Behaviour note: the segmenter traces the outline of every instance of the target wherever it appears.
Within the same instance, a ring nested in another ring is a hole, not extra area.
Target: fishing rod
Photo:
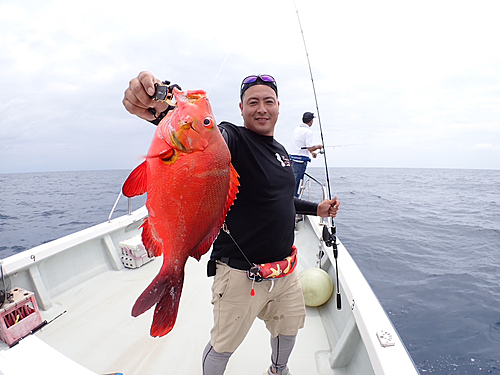
[[[311,66],[303,29],[301,24],[298,9],[294,0],[294,4],[301,33],[305,51],[309,69],[316,106],[318,122],[320,131],[323,155],[324,155],[325,170],[328,192],[328,197],[331,201],[331,192],[327,159],[324,140],[321,120],[319,108]],[[336,237],[336,227],[333,218],[327,218],[330,219],[328,225],[323,226],[323,239],[327,247],[332,247],[335,260],[336,274],[336,289],[337,309],[341,310],[341,295],[339,289],[338,262],[338,251]]]
[[[345,145],[323,145],[323,147],[319,152],[320,154],[324,154],[326,148],[337,148],[349,146],[356,145],[354,144],[347,144]],[[308,147],[301,147],[301,149],[308,149]]]

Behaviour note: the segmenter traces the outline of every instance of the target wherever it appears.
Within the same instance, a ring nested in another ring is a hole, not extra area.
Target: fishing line
[[[227,53],[225,58],[221,65],[219,70],[209,90],[208,91],[207,96],[209,95],[218,78],[219,75],[222,70],[223,66],[224,66],[227,59],[230,53],[230,49]]]
[[[324,157],[326,179],[328,190],[328,197],[331,201],[331,193],[329,175],[326,152],[319,108],[315,87],[312,70],[304,34],[295,0],[293,1],[296,12],[300,30],[301,32],[310,74],[316,107],[317,115],[321,137],[322,149]],[[332,247],[335,260],[336,273],[337,309],[341,310],[341,297],[339,289],[338,262],[337,264],[338,253],[336,237],[336,227],[333,218],[329,218],[331,221],[331,225],[323,226],[323,239],[327,247]]]

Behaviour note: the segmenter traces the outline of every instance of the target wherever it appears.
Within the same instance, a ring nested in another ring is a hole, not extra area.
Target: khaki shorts
[[[306,313],[302,290],[297,272],[293,272],[287,276],[269,281],[265,280],[259,283],[253,283],[247,276],[247,272],[232,268],[221,262],[217,262],[216,274],[212,288],[212,303],[214,307],[214,325],[211,331],[211,344],[217,353],[234,352],[246,336],[256,317],[264,321],[273,338],[280,334],[292,336],[297,334],[299,329],[303,327]],[[256,295],[251,296],[252,283]]]

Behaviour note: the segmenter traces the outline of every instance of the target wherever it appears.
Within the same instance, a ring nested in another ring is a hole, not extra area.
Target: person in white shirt
[[[323,148],[323,145],[313,145],[313,133],[311,129],[315,116],[310,112],[305,112],[302,118],[303,124],[302,124],[295,128],[292,136],[292,140],[290,152],[290,158],[296,181],[295,196],[298,197],[300,182],[302,180],[307,167],[307,163],[311,161],[310,154],[314,159],[318,155],[314,152]]]

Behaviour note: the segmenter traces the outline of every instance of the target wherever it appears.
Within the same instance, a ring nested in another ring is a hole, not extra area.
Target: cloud
[[[489,143],[478,143],[476,146],[477,149],[484,150],[489,150],[493,149],[493,145]]]
[[[135,1],[109,2],[89,0],[84,7],[76,8],[66,1],[50,0],[43,2],[28,0],[16,3],[0,3],[0,78],[3,89],[0,93],[0,173],[47,170],[133,168],[147,149],[154,127],[128,114],[121,103],[128,82],[142,70],[149,70],[160,78],[174,81],[186,89],[207,89],[216,118],[241,124],[238,91],[240,80],[250,73],[270,73],[279,81],[280,116],[276,129],[276,138],[288,147],[291,133],[305,111],[317,112],[303,41],[293,3],[287,0],[236,3],[227,0],[178,2],[153,1],[141,8]],[[328,152],[331,166],[400,166],[500,168],[498,119],[500,114],[500,49],[492,48],[500,31],[496,1],[469,2],[427,1],[412,4],[395,1],[338,3],[315,0],[296,0],[310,59],[326,144],[357,144]],[[319,128],[317,122],[313,129],[319,142]]]

